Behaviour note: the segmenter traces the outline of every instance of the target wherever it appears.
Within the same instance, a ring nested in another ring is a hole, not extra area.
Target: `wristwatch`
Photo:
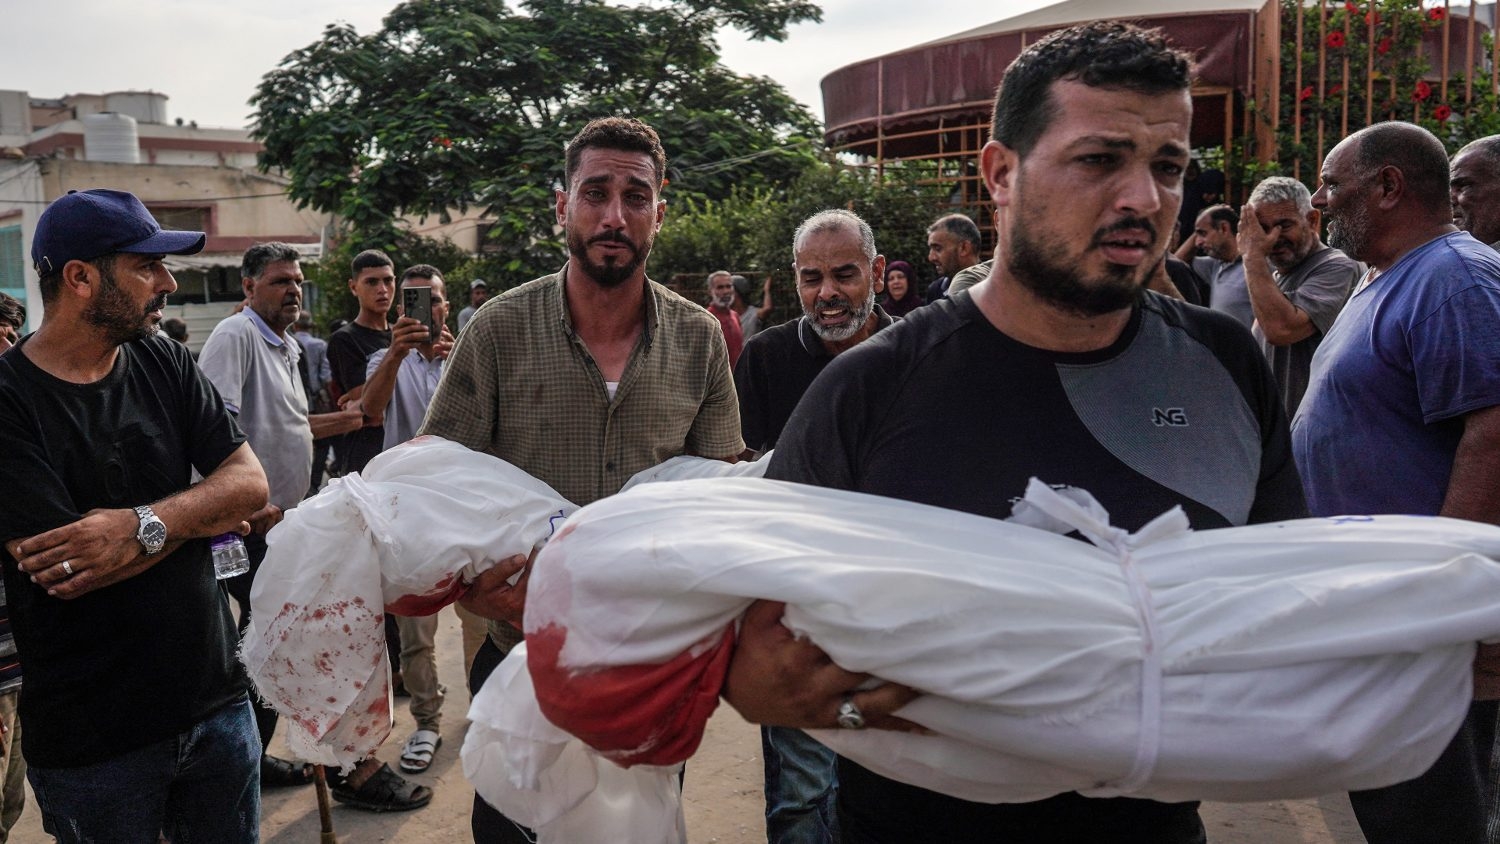
[[[150,507],[144,505],[133,508],[139,520],[139,526],[135,537],[141,544],[147,556],[159,553],[164,547],[167,537],[166,527]]]

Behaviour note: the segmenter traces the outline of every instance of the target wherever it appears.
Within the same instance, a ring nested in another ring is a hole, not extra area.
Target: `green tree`
[[[736,75],[719,62],[714,32],[726,25],[757,39],[785,39],[790,23],[821,19],[818,7],[807,0],[674,0],[649,6],[615,6],[599,0],[524,0],[516,11],[503,0],[410,0],[394,8],[379,31],[363,36],[346,24],[329,25],[318,41],[289,55],[264,77],[253,98],[255,135],[265,146],[260,165],[284,170],[291,178],[290,195],[302,205],[337,214],[360,240],[395,244],[403,215],[448,217],[450,209],[482,208],[495,222],[489,236],[502,247],[491,274],[503,287],[556,267],[564,247],[554,228],[552,188],[562,181],[562,144],[592,118],[612,114],[637,116],[656,127],[669,154],[670,196],[683,199],[725,197],[735,185],[770,184],[790,179],[814,162],[820,131],[815,117],[771,79]]]

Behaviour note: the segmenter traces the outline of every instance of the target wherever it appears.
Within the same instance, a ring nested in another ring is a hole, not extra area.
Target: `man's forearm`
[[[1254,315],[1268,341],[1273,345],[1290,345],[1312,335],[1314,327],[1308,315],[1293,304],[1279,288],[1265,259],[1246,255],[1244,262],[1246,284]]]
[[[363,388],[361,399],[364,415],[376,423],[383,419],[383,414],[393,395],[399,368],[404,356],[389,351],[383,358],[373,373],[369,374]]]
[[[153,510],[166,526],[168,538],[175,539],[209,537],[236,530],[253,514],[265,506],[268,500],[268,485],[263,469],[249,445],[245,442],[197,485],[153,504]]]
[[[356,408],[351,410],[343,410],[329,413],[309,415],[308,419],[313,439],[318,440],[337,435],[354,431],[363,426],[363,414],[361,409]]]
[[[1445,498],[1439,515],[1492,524],[1500,524],[1500,405],[1470,412],[1464,418],[1464,431],[1457,448]]]

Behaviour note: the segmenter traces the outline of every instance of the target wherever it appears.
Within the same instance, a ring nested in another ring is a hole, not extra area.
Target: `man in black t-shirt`
[[[779,440],[766,477],[878,494],[1008,520],[1030,477],[1092,492],[1120,528],[1135,530],[1174,505],[1182,505],[1194,528],[1205,529],[1303,516],[1306,510],[1274,381],[1250,333],[1231,318],[1143,290],[1160,260],[1179,205],[1191,123],[1190,60],[1156,32],[1117,22],[1097,22],[1053,33],[1025,50],[1004,74],[980,168],[995,204],[1000,248],[990,277],[964,294],[918,311],[833,361],[808,391]],[[1196,804],[1062,794],[1031,803],[994,805],[971,802],[883,777],[845,759],[838,759],[839,813],[843,842],[1056,842],[1184,844],[1206,840]],[[862,690],[867,677],[843,671],[779,624],[780,605],[762,603],[747,612],[724,689],[724,697],[751,722],[806,728],[900,727],[890,716],[917,692],[888,684]],[[1126,772],[1097,771],[1100,792],[1107,793]],[[939,443],[927,435],[936,424],[949,434]]]
[[[23,750],[46,830],[64,841],[185,841],[256,842],[259,823],[259,747],[231,615],[210,560],[209,536],[267,526],[267,484],[259,463],[210,383],[200,374],[184,346],[157,334],[163,304],[177,284],[161,262],[165,254],[191,254],[203,249],[203,233],[162,231],[138,200],[126,192],[94,190],[62,196],[39,219],[31,252],[46,309],[41,327],[0,359],[0,476],[24,480],[26,494],[0,498],[0,557],[17,647],[26,676],[19,707],[27,732]]]
[[[832,358],[893,323],[874,298],[883,290],[885,257],[876,253],[871,227],[854,213],[841,209],[816,213],[801,224],[794,236],[794,269],[803,317],[760,332],[756,341],[747,345],[734,374],[740,406],[741,430],[748,452],[762,454],[771,450],[803,393]]]
[[[332,334],[327,343],[332,382],[341,406],[346,409],[356,407],[365,383],[368,358],[377,351],[388,348],[392,339],[388,318],[393,304],[396,281],[393,261],[383,251],[372,249],[360,253],[354,258],[349,286],[359,303],[360,311],[355,320]],[[368,425],[344,436],[335,449],[340,474],[361,471],[368,462],[383,449],[384,431],[380,425]]]
[[[794,234],[794,268],[803,317],[761,332],[748,343],[734,371],[743,434],[748,454],[770,451],[803,394],[831,359],[892,324],[892,319],[875,303],[885,275],[885,258],[877,253],[871,227],[853,212],[837,209],[819,212],[802,223]],[[767,834],[769,844],[817,844],[839,839],[835,805],[834,753],[799,730],[770,726],[762,728],[765,775]]]

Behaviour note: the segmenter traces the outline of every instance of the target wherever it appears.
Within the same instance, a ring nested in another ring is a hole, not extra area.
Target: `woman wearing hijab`
[[[916,288],[916,278],[912,265],[905,261],[897,260],[887,264],[885,280],[885,291],[881,304],[885,311],[893,317],[901,317],[924,304],[922,299]]]

